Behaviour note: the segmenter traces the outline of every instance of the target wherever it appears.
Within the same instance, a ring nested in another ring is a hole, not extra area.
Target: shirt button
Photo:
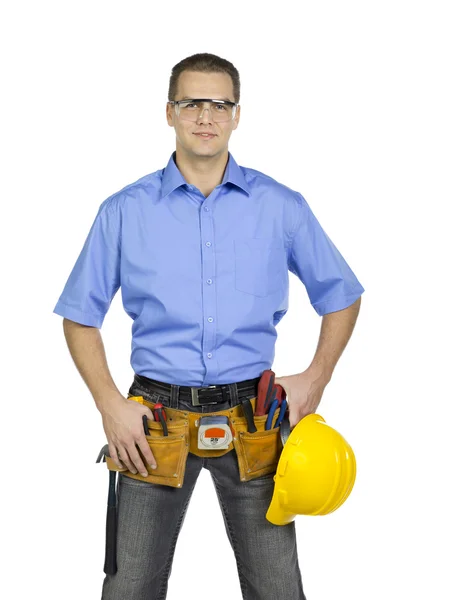
[[[213,322],[213,318],[211,317],[209,317],[208,320],[209,322]]]
[[[209,246],[207,247],[211,246],[211,242],[209,241],[207,241],[206,244],[206,246]]]
[[[204,209],[205,211],[209,211],[209,207],[205,206]]]
[[[213,357],[212,356],[212,353],[208,353],[207,356],[209,358]]]
[[[212,284],[212,279],[207,279],[207,282],[209,285]]]

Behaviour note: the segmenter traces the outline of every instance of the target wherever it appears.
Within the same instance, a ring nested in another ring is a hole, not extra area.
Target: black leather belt
[[[231,393],[230,384],[219,384],[203,387],[179,386],[179,400],[189,402],[194,406],[199,406],[207,404],[216,404],[230,401],[231,397]],[[159,391],[170,395],[173,385],[168,383],[162,382],[139,375],[135,373],[135,380],[142,388],[157,392]],[[234,383],[236,384],[238,396],[246,396],[257,397],[258,385],[260,377],[256,378]]]

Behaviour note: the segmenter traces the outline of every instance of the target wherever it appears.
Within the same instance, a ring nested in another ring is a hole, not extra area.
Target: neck
[[[224,175],[228,160],[228,151],[227,147],[219,154],[212,156],[200,156],[188,154],[181,148],[176,147],[175,162],[177,166],[187,183],[194,185],[206,196],[213,191],[214,188],[221,183]]]

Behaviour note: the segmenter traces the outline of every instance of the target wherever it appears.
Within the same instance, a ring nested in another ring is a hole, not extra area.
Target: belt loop
[[[170,398],[170,407],[174,409],[178,409],[179,401],[179,390],[180,386],[178,385],[173,384],[171,385]]]
[[[230,398],[231,406],[235,406],[239,403],[238,396],[238,390],[237,383],[230,383],[229,386]]]
[[[228,397],[227,388],[224,384],[221,389],[222,397],[222,402],[227,402],[231,400],[231,393],[229,389],[229,399]]]

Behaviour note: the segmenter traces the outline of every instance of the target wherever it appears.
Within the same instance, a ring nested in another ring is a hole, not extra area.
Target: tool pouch
[[[242,407],[235,407],[229,410],[231,414],[230,421],[235,431],[233,442],[238,462],[240,478],[241,481],[248,481],[276,471],[278,463],[283,447],[280,435],[280,426],[273,429],[265,430],[265,425],[268,415],[254,416],[254,421],[257,431],[252,433],[247,430],[247,422],[245,417],[241,415]],[[280,408],[276,408],[272,423],[274,424],[279,414]],[[254,409],[255,399],[250,399]],[[236,410],[236,408],[240,408],[240,412]]]
[[[148,419],[149,436],[145,436],[156,461],[157,468],[152,470],[141,453],[141,457],[149,474],[145,477],[138,473],[134,474],[126,468],[119,468],[109,455],[105,454],[105,459],[109,470],[123,472],[126,476],[143,481],[175,487],[183,486],[187,456],[189,452],[201,457],[217,457],[235,449],[238,461],[240,480],[247,481],[276,471],[277,465],[282,449],[282,443],[279,433],[279,427],[264,431],[267,415],[253,416],[257,431],[253,433],[248,432],[247,423],[242,406],[238,405],[230,409],[208,413],[186,411],[165,407],[168,436],[163,436],[162,423]],[[198,449],[198,426],[200,417],[225,415],[229,418],[233,439],[228,448],[219,450]],[[155,404],[139,396],[139,401],[153,411]],[[273,423],[275,422],[279,412],[279,407],[274,414]],[[250,400],[254,411],[256,398]],[[128,395],[128,399],[137,397]]]
[[[189,451],[200,457],[220,456],[235,449],[238,462],[240,481],[248,481],[275,472],[283,447],[279,427],[265,431],[265,425],[268,415],[254,416],[254,421],[257,431],[250,433],[242,406],[238,405],[230,409],[211,413],[199,413],[174,409],[165,407],[168,436],[164,436],[161,422],[147,420],[150,435],[145,436],[157,463],[157,468],[153,471],[141,454],[142,459],[147,468],[148,476],[144,477],[138,473],[134,474],[126,468],[119,468],[110,457],[107,443],[101,450],[96,462],[105,461],[110,472],[106,534],[106,548],[104,572],[113,575],[117,571],[116,548],[117,507],[115,471],[119,471],[129,477],[140,480],[180,488],[183,484],[187,458]],[[233,439],[228,448],[220,450],[199,449],[197,444],[199,419],[205,416],[217,416],[224,415],[228,417]],[[128,399],[135,398],[153,411],[155,403],[146,400],[141,396],[128,395]],[[273,422],[275,424],[280,408],[274,412]],[[250,401],[254,412],[256,398],[251,398]]]
[[[183,412],[164,407],[167,417],[167,424],[168,436],[164,436],[162,423],[148,419],[148,428],[150,435],[145,436],[157,464],[157,469],[151,469],[141,452],[142,460],[146,467],[148,474],[145,478],[139,473],[134,474],[126,468],[119,468],[110,456],[105,456],[108,469],[121,472],[129,477],[143,481],[175,487],[182,487],[184,479],[186,461],[189,448],[189,439],[188,420]],[[139,401],[153,411],[155,404],[139,396]],[[128,399],[134,397],[128,394]]]

